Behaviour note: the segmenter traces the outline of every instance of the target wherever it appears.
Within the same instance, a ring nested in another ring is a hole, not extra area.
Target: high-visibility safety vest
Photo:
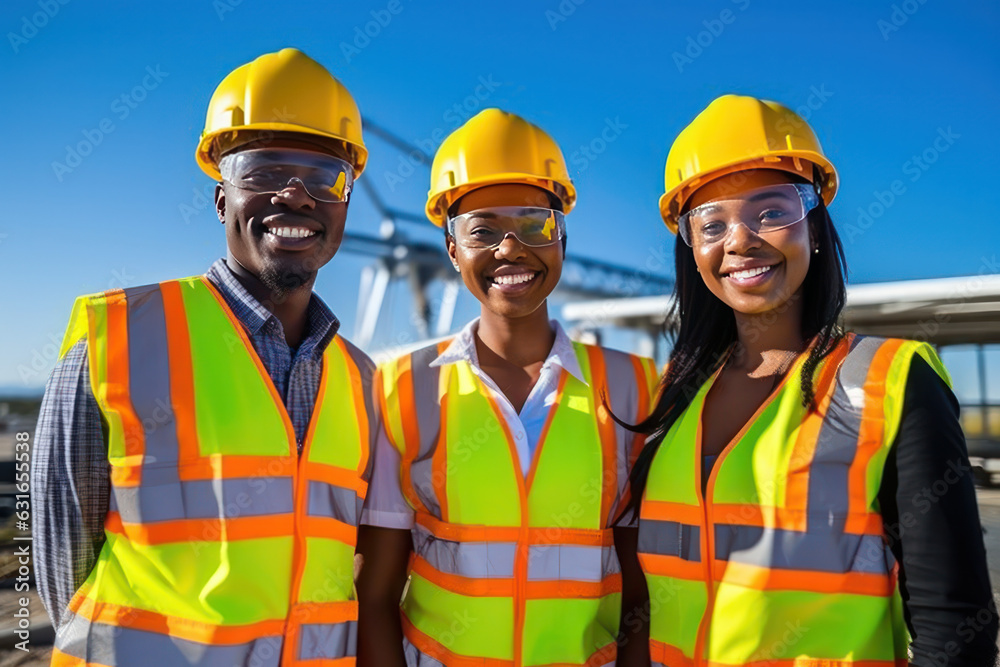
[[[587,384],[562,371],[555,399],[525,480],[511,433],[493,397],[466,360],[436,368],[429,365],[447,346],[448,341],[416,351],[380,367],[377,382],[387,434],[402,456],[401,485],[405,497],[416,512],[409,583],[401,608],[410,664],[463,666],[613,665],[620,612],[621,576],[611,529],[619,480],[624,481],[631,452],[622,455],[604,399],[618,418],[632,421],[647,412],[655,369],[651,360],[574,342],[574,349]]]
[[[933,349],[925,343],[848,334],[819,366],[814,377],[817,412],[806,412],[800,388],[803,356],[796,362],[783,383],[718,457],[702,493],[701,422],[705,398],[716,376],[704,384],[664,438],[652,462],[640,509],[639,558],[648,583],[651,604],[650,643],[653,664],[674,667],[725,667],[766,665],[780,667],[905,667],[909,642],[897,580],[898,567],[886,542],[877,497],[886,460],[900,424],[906,381],[914,354],[923,357],[947,383],[951,381]]]
[[[245,332],[217,289],[202,276],[78,298],[63,346],[63,354],[82,337],[87,339],[92,389],[107,424],[111,489],[104,544],[94,568],[69,605],[70,619],[58,632],[52,664],[109,666],[156,665],[355,665],[357,610],[353,584],[353,559],[370,449],[372,363],[363,354],[337,335],[324,352],[320,385],[308,431],[299,454],[294,429],[282,401]]]

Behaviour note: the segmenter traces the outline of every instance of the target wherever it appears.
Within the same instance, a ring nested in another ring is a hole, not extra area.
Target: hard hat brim
[[[440,192],[430,192],[425,211],[429,220],[438,227],[443,227],[447,217],[447,210],[457,200],[471,191],[492,185],[509,184],[523,184],[538,187],[550,193],[562,202],[564,215],[569,213],[576,204],[577,195],[576,190],[571,181],[538,178],[521,173],[499,173],[473,180],[456,187]],[[559,189],[563,190],[565,194],[560,194]]]
[[[668,228],[674,234],[678,234],[678,220],[686,203],[697,189],[714,180],[739,171],[754,169],[776,169],[803,176],[811,182],[815,181],[811,175],[804,175],[802,171],[786,164],[795,161],[804,161],[815,165],[823,174],[821,192],[825,205],[829,206],[835,197],[839,183],[836,169],[828,159],[817,152],[808,150],[796,151],[792,150],[737,160],[729,164],[720,166],[710,172],[689,177],[661,196],[659,200],[660,215]]]
[[[236,128],[225,128],[203,135],[196,150],[196,161],[203,171],[214,180],[221,180],[217,162],[219,155],[213,155],[213,149],[221,136],[231,134],[235,136],[242,135],[258,135],[268,132],[285,132],[324,139],[344,145],[350,154],[346,156],[354,169],[355,180],[361,175],[367,164],[368,152],[364,145],[347,140],[342,137],[313,128],[295,124],[274,122],[243,125]],[[247,137],[245,142],[238,141],[235,143],[247,143],[261,137]]]

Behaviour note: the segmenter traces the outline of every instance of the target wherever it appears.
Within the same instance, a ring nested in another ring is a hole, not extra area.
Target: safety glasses
[[[819,199],[814,186],[802,184],[782,184],[758,188],[741,193],[738,198],[708,202],[691,210],[680,217],[678,226],[681,237],[690,247],[710,245],[722,241],[741,223],[757,235],[780,230],[800,222],[818,205]]]
[[[559,242],[565,237],[565,224],[563,212],[546,208],[524,207],[490,207],[476,210],[450,218],[448,222],[448,231],[458,244],[468,248],[481,249],[493,249],[499,246],[508,235],[512,235],[522,244],[529,247],[545,247]]]
[[[354,175],[353,169],[347,162],[331,156],[306,150],[261,148],[236,152],[223,156],[219,163],[220,174],[224,180],[239,188],[259,193],[278,193],[294,185],[301,185],[315,201],[334,203],[347,201],[353,185]]]

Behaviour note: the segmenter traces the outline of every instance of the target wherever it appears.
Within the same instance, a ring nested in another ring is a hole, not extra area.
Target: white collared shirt
[[[488,389],[503,414],[513,438],[523,474],[527,476],[533,456],[552,405],[556,401],[561,369],[587,385],[571,341],[557,320],[550,320],[550,326],[555,335],[554,343],[541,369],[538,380],[532,388],[519,413],[491,377],[481,369],[476,350],[476,335],[480,319],[476,318],[462,329],[449,346],[429,366],[442,367],[464,361],[469,363],[473,372]]]
[[[586,384],[572,342],[560,324],[555,320],[550,321],[555,340],[535,383],[519,413],[491,377],[480,368],[476,347],[476,334],[480,320],[476,318],[462,329],[443,352],[429,365],[441,367],[460,362],[468,362],[472,370],[490,392],[507,424],[515,445],[522,474],[527,475],[551,408],[556,401],[561,373],[566,372]],[[389,440],[384,428],[380,428],[373,455],[373,468],[360,523],[386,528],[408,529],[414,526],[414,511],[404,498],[400,485],[401,455]],[[635,435],[617,426],[620,455],[628,458],[630,445]],[[626,480],[619,479],[619,497]]]

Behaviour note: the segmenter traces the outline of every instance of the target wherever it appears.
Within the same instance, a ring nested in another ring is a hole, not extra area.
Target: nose
[[[761,247],[763,241],[758,234],[751,230],[749,226],[739,220],[734,220],[729,223],[726,237],[724,241],[726,252],[732,254],[743,254],[748,250]]]
[[[512,260],[526,255],[526,251],[524,246],[513,232],[508,232],[502,240],[495,250],[495,256],[499,259],[503,259]]]
[[[291,178],[283,189],[273,194],[271,201],[275,204],[282,204],[294,209],[314,209],[316,206],[316,202],[308,193],[303,182],[298,178]]]

